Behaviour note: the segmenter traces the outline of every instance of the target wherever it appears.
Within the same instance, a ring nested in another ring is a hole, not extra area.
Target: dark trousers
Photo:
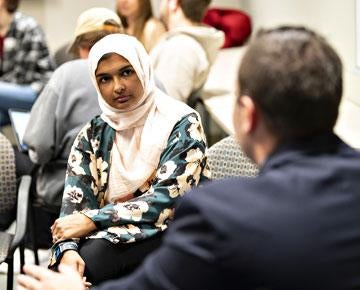
[[[163,233],[159,233],[153,237],[142,241],[126,244],[118,243],[120,244],[114,244],[104,239],[83,239],[78,250],[85,263],[85,275],[88,281],[95,285],[107,280],[112,279],[119,278],[131,273],[133,271],[140,265],[147,255],[154,251],[160,246]]]
[[[32,211],[32,217],[34,218],[33,223],[34,228],[29,228],[30,230],[26,233],[25,246],[31,248],[34,243],[36,247],[40,249],[49,249],[53,244],[52,240],[52,236],[50,228],[58,217],[59,217],[59,213],[54,213],[47,210],[43,207],[39,207],[34,204],[31,209]],[[36,241],[32,241],[32,237],[30,231],[34,231],[34,236],[35,234]]]

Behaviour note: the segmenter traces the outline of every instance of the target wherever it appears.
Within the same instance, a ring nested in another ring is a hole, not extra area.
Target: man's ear
[[[243,130],[247,133],[251,133],[252,132],[256,129],[258,121],[258,115],[257,108],[252,98],[248,96],[244,95],[245,96],[240,96],[238,99],[238,105],[241,106],[243,112],[243,116],[242,121],[243,122],[242,126]]]

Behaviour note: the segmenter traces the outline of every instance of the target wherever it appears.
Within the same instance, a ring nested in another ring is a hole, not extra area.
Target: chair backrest
[[[219,141],[210,147],[208,151],[208,160],[211,171],[212,177],[213,179],[217,179],[235,177],[240,176],[251,177],[255,177],[258,173],[258,169],[257,165],[252,162],[245,154],[235,140],[233,136],[229,136]]]
[[[0,214],[6,214],[12,209],[16,202],[16,182],[15,163],[15,159],[13,147],[9,141],[4,135],[0,133]]]

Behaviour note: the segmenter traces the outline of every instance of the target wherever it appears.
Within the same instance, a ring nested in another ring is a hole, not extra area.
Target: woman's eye
[[[121,70],[121,75],[127,77],[127,76],[131,76],[134,71],[133,70],[129,68],[130,69],[126,69],[122,71]]]
[[[107,77],[103,77],[99,78],[99,83],[105,83],[110,79]]]

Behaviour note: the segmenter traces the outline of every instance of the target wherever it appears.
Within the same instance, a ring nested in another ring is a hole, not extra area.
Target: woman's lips
[[[130,98],[131,97],[127,95],[125,96],[119,96],[115,98],[114,97],[114,101],[119,103],[123,103],[127,102]]]

